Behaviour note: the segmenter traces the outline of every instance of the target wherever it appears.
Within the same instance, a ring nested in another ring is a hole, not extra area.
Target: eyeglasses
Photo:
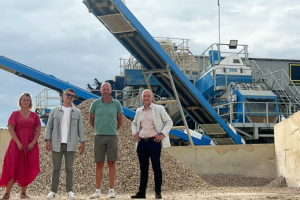
[[[75,96],[76,95],[72,95],[68,93],[64,94],[69,97],[74,98]]]

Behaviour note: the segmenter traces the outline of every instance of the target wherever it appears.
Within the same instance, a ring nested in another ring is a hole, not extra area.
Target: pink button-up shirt
[[[152,102],[147,110],[144,106],[141,117],[141,129],[139,135],[142,138],[147,138],[152,137],[156,135],[158,135],[158,133],[155,128],[154,125],[152,109]]]

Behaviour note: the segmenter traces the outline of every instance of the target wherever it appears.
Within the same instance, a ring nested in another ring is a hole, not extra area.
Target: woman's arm
[[[40,135],[41,127],[40,125],[36,127],[35,130],[35,134],[34,138],[30,144],[28,145],[27,150],[28,151],[32,151],[32,150]]]
[[[12,138],[16,143],[18,147],[18,148],[21,152],[23,149],[23,148],[22,144],[18,138],[16,133],[15,130],[15,125],[9,123],[8,125],[8,129]]]

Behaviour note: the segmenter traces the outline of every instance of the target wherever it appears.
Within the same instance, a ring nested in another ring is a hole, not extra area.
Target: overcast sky
[[[120,73],[119,64],[119,57],[127,58],[131,55],[94,16],[89,12],[81,0],[53,1],[28,0],[24,1],[16,0],[0,0],[0,54],[11,59],[85,89],[87,83],[93,83],[93,79],[97,78],[100,82],[107,80]],[[300,21],[300,7],[299,0],[257,0],[253,1],[239,0],[220,0],[221,16],[221,43],[228,43],[230,39],[237,39],[240,44],[248,44],[250,57],[293,59],[300,60]],[[190,39],[190,49],[194,55],[200,55],[210,44],[218,42],[218,9],[217,0],[126,0],[126,5],[152,36]],[[34,98],[44,87],[9,73],[0,69],[0,127],[6,127],[11,112],[18,109],[17,102],[19,95],[26,91],[31,93]]]

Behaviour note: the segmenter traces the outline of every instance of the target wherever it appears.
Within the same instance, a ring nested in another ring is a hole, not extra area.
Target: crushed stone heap
[[[115,183],[115,191],[118,193],[133,193],[137,192],[139,184],[139,174],[140,174],[138,158],[136,152],[136,146],[131,133],[131,121],[125,117],[123,117],[123,124],[119,132],[119,160],[116,165],[117,167],[117,175]],[[93,153],[94,147],[94,132],[89,123],[89,109],[93,99],[89,99],[81,103],[78,107],[82,113],[84,124],[84,128],[87,140],[85,146],[85,151],[82,155],[76,154],[74,169],[74,193],[91,194],[95,191],[95,166]],[[190,169],[185,166],[172,156],[165,151],[162,151],[161,159],[161,163],[163,174],[163,182],[162,191],[179,191],[210,187],[210,185],[204,181]],[[50,190],[52,169],[51,152],[46,151],[43,139],[46,132],[42,131],[39,141],[40,155],[40,164],[41,172],[34,181],[28,188],[28,194],[35,195],[47,194]],[[105,193],[109,188],[108,167],[106,162],[104,169],[103,179],[101,189]],[[63,160],[61,171],[59,190],[59,193],[65,193],[65,181],[64,162]],[[148,187],[148,191],[154,191],[153,169],[150,167]],[[14,186],[12,193],[19,192],[19,188]]]
[[[267,185],[264,187],[269,188],[281,188],[288,187],[286,182],[286,178],[282,176],[281,176],[277,178],[271,182]]]

